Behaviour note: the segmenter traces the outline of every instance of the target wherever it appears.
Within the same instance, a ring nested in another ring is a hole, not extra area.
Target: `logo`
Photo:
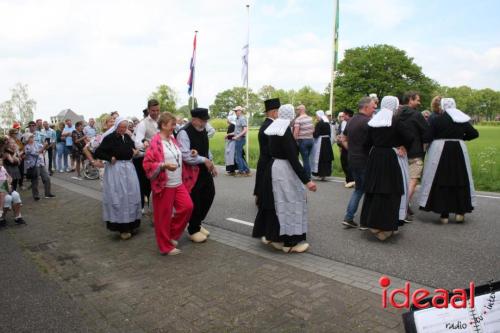
[[[431,295],[431,291],[424,288],[419,288],[413,291],[411,289],[411,283],[406,281],[403,289],[398,288],[391,290],[388,295],[388,291],[391,281],[389,277],[383,276],[379,279],[379,283],[382,288],[382,307],[387,308],[389,303],[392,307],[400,309],[403,308],[410,308],[411,305],[419,309],[423,309],[431,307],[440,308],[447,308],[450,306],[454,308],[467,308],[467,306],[473,309],[474,307],[475,287],[474,282],[471,281],[469,285],[469,296],[465,289],[453,289],[451,293],[452,295],[450,299],[450,292],[445,289],[439,288],[433,291],[431,300],[423,301]],[[395,298],[401,295],[403,300],[401,303],[398,303]]]

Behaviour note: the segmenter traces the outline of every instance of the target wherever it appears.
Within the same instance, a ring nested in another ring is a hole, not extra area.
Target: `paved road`
[[[491,194],[478,198],[478,206],[472,214],[466,216],[466,222],[460,225],[453,223],[446,225],[439,225],[436,215],[420,211],[416,213],[416,221],[403,227],[401,233],[384,243],[379,242],[367,232],[343,228],[340,224],[352,190],[344,189],[342,182],[318,182],[318,192],[308,194],[309,206],[309,226],[308,241],[312,244],[311,252],[320,256],[378,272],[391,275],[432,287],[455,288],[466,286],[472,280],[479,284],[492,280],[500,280],[500,241],[500,224],[496,218],[500,213],[500,195]],[[237,178],[221,175],[216,180],[216,197],[206,223],[246,235],[251,235],[252,227],[248,223],[253,223],[256,211],[252,195],[254,177],[244,178]],[[99,190],[99,182],[85,181],[73,182]],[[243,221],[247,223],[239,223],[227,218]],[[70,178],[64,174],[65,179]]]
[[[290,256],[258,246],[252,239],[220,228],[211,227],[212,235],[205,244],[192,244],[185,235],[180,241],[181,255],[173,257],[159,255],[149,217],[144,217],[139,233],[128,241],[121,241],[116,233],[107,232],[101,220],[99,192],[57,180],[53,180],[55,199],[43,199],[35,203],[24,190],[24,215],[29,224],[21,228],[16,227],[10,218],[8,227],[0,231],[0,332],[76,332],[81,331],[110,333],[127,332],[352,332],[375,332],[394,333],[403,331],[400,309],[381,309],[379,295],[313,272],[310,268],[314,263],[322,264],[326,271],[329,260],[308,255]],[[308,268],[297,266],[298,260],[309,258],[303,262]],[[81,182],[89,187],[97,185],[90,182]]]

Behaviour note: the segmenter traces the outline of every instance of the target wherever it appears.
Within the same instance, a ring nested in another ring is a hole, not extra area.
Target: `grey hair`
[[[371,103],[373,101],[371,97],[367,96],[365,96],[361,98],[358,103],[358,110],[361,110]]]

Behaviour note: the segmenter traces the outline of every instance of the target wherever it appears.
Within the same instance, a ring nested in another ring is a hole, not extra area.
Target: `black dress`
[[[316,161],[317,165],[317,172],[311,173],[315,176],[320,177],[327,177],[331,175],[332,171],[332,163],[334,159],[333,151],[330,138],[331,132],[331,127],[329,123],[323,121],[319,121],[315,126],[315,129],[313,135],[314,139],[321,137],[321,142],[319,146],[320,150],[318,160]]]
[[[404,192],[404,187],[402,174],[397,155],[393,148],[411,144],[412,137],[404,124],[394,117],[391,127],[369,127],[367,137],[366,145],[371,147],[367,165],[365,188],[365,196],[362,208],[360,223],[364,227],[388,231],[398,230],[399,210],[401,202],[401,197]]]
[[[228,134],[227,138],[228,140],[232,140],[234,136],[234,134],[229,135],[230,133],[234,133],[235,129],[235,125],[234,124],[230,124],[228,127],[227,131],[226,133]],[[226,165],[226,172],[231,173],[232,173],[236,172],[237,168],[236,162],[234,158],[234,163],[231,165]]]
[[[420,209],[446,215],[449,213],[463,214],[472,212],[473,208],[471,200],[470,183],[468,175],[464,153],[459,141],[445,141],[443,148],[426,205]],[[434,140],[439,139],[446,139],[473,140],[479,136],[478,131],[472,127],[471,123],[455,123],[446,112],[441,115],[435,117],[431,123],[431,130]]]
[[[289,127],[283,136],[268,136],[269,142],[269,150],[271,158],[271,162],[265,167],[261,188],[261,198],[258,205],[258,213],[255,220],[252,235],[254,237],[259,238],[263,236],[269,241],[276,242],[283,242],[285,247],[292,247],[296,245],[300,242],[306,240],[306,234],[298,235],[284,235],[280,236],[280,224],[276,213],[275,206],[272,183],[272,163],[274,158],[281,159],[287,159],[297,175],[304,184],[308,183],[310,180],[298,158],[299,150]]]
[[[269,137],[264,132],[274,120],[266,118],[260,128],[258,133],[259,149],[259,158],[257,163],[255,185],[253,194],[259,198],[259,195],[262,184],[264,172],[271,159],[269,148]]]

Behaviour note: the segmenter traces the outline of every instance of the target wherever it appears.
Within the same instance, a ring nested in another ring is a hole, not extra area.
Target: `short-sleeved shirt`
[[[90,126],[91,125],[87,125],[86,127],[85,125],[83,132],[87,137],[92,138],[96,136],[96,130],[95,128]]]
[[[306,115],[302,115],[295,119],[294,124],[294,128],[299,128],[297,139],[312,139],[313,137],[314,127],[313,123],[312,118]]]
[[[72,134],[75,129],[75,127],[73,126],[71,127],[65,126],[62,133],[69,133],[71,134],[65,137],[66,146],[73,146]]]
[[[365,145],[368,133],[368,123],[371,118],[361,113],[357,113],[348,121],[345,129],[344,130],[344,135],[347,136],[348,142],[348,159],[349,167],[356,168],[365,168],[368,160],[368,155],[369,151]]]
[[[247,121],[245,117],[243,116],[241,116],[237,118],[235,126],[235,135],[237,135],[243,131],[246,126],[247,128]]]
[[[85,144],[83,141],[76,142],[76,140],[78,140],[84,137],[84,135],[83,131],[79,131],[75,130],[72,132],[73,150],[76,151],[82,151]]]

